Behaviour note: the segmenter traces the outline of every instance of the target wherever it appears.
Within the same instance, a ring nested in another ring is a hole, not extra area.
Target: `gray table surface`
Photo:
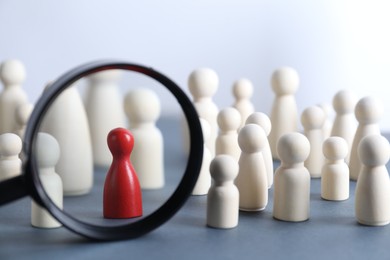
[[[390,225],[382,227],[368,227],[357,224],[354,215],[354,198],[355,182],[350,183],[351,192],[349,200],[341,202],[324,201],[320,197],[320,179],[311,179],[311,217],[307,222],[293,223],[277,221],[272,218],[273,188],[269,193],[269,203],[263,212],[248,213],[240,212],[239,226],[229,230],[221,230],[206,227],[206,196],[192,196],[178,213],[165,224],[156,230],[142,237],[133,240],[110,242],[95,242],[81,237],[63,228],[47,230],[34,228],[30,226],[30,198],[25,198],[0,208],[0,259],[148,259],[333,259],[390,259]],[[182,152],[178,122],[166,119],[159,122],[166,145],[166,167],[167,187],[161,191],[143,192],[144,200],[145,214],[151,212],[170,195],[182,173],[186,159]],[[94,190],[88,196],[64,198],[64,209],[83,219],[96,223],[107,222],[102,218],[101,189],[104,180],[104,170],[96,170]]]

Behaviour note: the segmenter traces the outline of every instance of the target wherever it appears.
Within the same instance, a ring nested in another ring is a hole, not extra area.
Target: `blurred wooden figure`
[[[348,154],[346,158],[346,163],[349,163],[351,152],[352,145],[356,130],[357,126],[357,122],[354,115],[354,110],[357,100],[353,92],[346,90],[342,90],[337,92],[333,99],[333,107],[336,113],[335,119],[332,128],[331,132],[331,136],[338,136],[342,138],[347,142],[348,146]]]
[[[86,94],[85,103],[86,111],[91,132],[91,136],[94,164],[98,166],[109,167],[111,163],[112,157],[106,143],[106,137],[111,130],[118,127],[126,127],[126,122],[125,115],[123,111],[122,98],[118,85],[121,74],[121,70],[107,70],[92,74],[88,78],[89,85]]]
[[[281,160],[281,164],[276,170],[274,178],[274,194],[273,215],[276,219],[285,221],[296,222],[304,221],[310,218],[310,172],[305,168],[304,163],[310,152],[310,144],[308,139],[303,135],[299,133],[289,133],[280,138],[277,146],[279,155]]]
[[[243,127],[248,116],[255,112],[255,108],[250,100],[253,94],[253,85],[251,81],[245,78],[244,78],[237,80],[233,85],[232,92],[235,99],[235,101],[233,105],[233,107],[237,109],[241,115],[241,121],[240,128]]]
[[[325,113],[320,107],[316,106],[312,106],[307,108],[302,112],[301,119],[302,124],[304,128],[305,135],[308,139],[310,143],[310,152],[308,157],[305,161],[304,165],[309,171],[312,178],[321,178],[321,171],[324,161],[324,157],[322,151],[322,145],[324,140],[323,133],[323,127],[325,120]]]
[[[30,103],[25,103],[18,106],[18,107],[16,111],[16,120],[17,126],[15,130],[15,132],[22,140],[24,137],[24,135],[27,124],[30,116],[34,108],[34,106]]]
[[[357,181],[355,193],[355,213],[358,222],[364,225],[375,226],[382,226],[390,223],[390,183],[389,174],[385,165],[389,161],[390,153],[390,145],[386,138],[380,135],[368,135],[362,139],[358,147],[358,155],[363,165],[360,171],[359,177]]]
[[[61,93],[54,101],[47,111],[45,116],[42,121],[40,131],[45,132],[53,136],[59,144],[61,156],[56,166],[56,172],[61,176],[65,196],[74,196],[86,194],[92,189],[93,183],[93,156],[90,132],[88,121],[85,109],[78,90],[75,86],[70,86]]]
[[[21,170],[22,164],[21,160],[19,159],[19,155],[22,149],[22,141],[18,135],[11,133],[7,133],[0,135],[0,181],[12,178],[21,174]]]
[[[229,107],[228,108],[222,109],[219,113],[217,117],[217,122],[220,129],[220,132],[216,140],[216,146],[215,150],[217,155],[226,154],[231,156],[238,162],[240,155],[241,151],[237,141],[238,135],[238,129],[240,128],[241,120],[241,115],[235,108]]]
[[[146,88],[140,88],[129,91],[126,95],[124,101],[124,110],[129,120],[131,126],[130,129],[134,137],[135,141],[133,152],[131,154],[131,161],[137,173],[140,183],[142,189],[159,189],[163,187],[165,183],[164,170],[164,146],[163,137],[159,128],[156,127],[156,123],[160,115],[161,107],[159,98],[155,92]]]
[[[350,172],[350,179],[356,181],[358,178],[361,168],[362,164],[358,156],[358,148],[359,144],[364,137],[370,135],[375,134],[380,135],[379,121],[383,115],[384,111],[383,105],[381,101],[375,98],[371,97],[365,97],[360,99],[355,108],[355,116],[359,123],[354,138],[352,145],[351,151],[351,155],[349,164]]]
[[[15,129],[17,128],[16,117],[16,111],[18,107],[22,104],[26,103],[28,99],[26,94],[21,85],[25,81],[26,75],[25,68],[23,64],[18,60],[5,60],[0,66],[0,79],[4,86],[4,90],[0,93],[0,134],[7,133],[15,133]]]
[[[237,188],[234,184],[234,180],[238,173],[239,167],[237,162],[229,155],[222,154],[215,157],[210,165],[210,171],[212,178],[214,181],[208,192],[207,201],[207,225],[211,227],[224,229],[233,228],[238,225],[239,213],[239,192]]]
[[[266,168],[262,152],[266,144],[266,140],[267,138],[264,130],[259,125],[253,124],[249,124],[240,129],[238,138],[238,142],[242,152],[239,161],[239,173],[235,181],[235,183],[240,193],[240,201],[239,206],[241,211],[263,211],[268,203],[268,185]]]
[[[268,139],[267,138],[265,146],[262,152],[264,161],[265,163],[267,174],[268,188],[271,188],[273,184],[274,173],[273,162],[272,154],[270,146]],[[246,123],[247,124],[252,124],[250,123],[256,124],[262,127],[268,137],[271,131],[271,122],[269,118],[266,114],[259,112],[254,112],[247,118]]]
[[[348,154],[348,150],[349,150],[347,142],[341,137],[333,136],[335,137],[328,137],[323,144],[323,153],[326,159],[326,162],[322,168],[321,181],[321,197],[326,200],[339,201],[345,200],[349,198],[349,170],[348,166],[345,161],[345,158]]]
[[[60,150],[58,142],[49,134],[40,132],[38,135],[35,149],[39,170],[39,176],[45,191],[56,206],[62,209],[63,205],[63,190],[61,178],[55,171],[55,167],[60,157]],[[43,208],[34,201],[31,202],[31,222],[32,226],[42,228],[56,228],[62,226],[47,210]]]
[[[277,152],[277,142],[280,137],[287,133],[298,131],[298,110],[294,94],[298,90],[299,84],[299,77],[297,72],[293,68],[287,67],[283,67],[274,71],[272,75],[271,82],[272,88],[275,94],[275,99],[274,99],[270,115],[272,125],[272,129],[268,139],[271,147],[272,155],[274,159],[279,159]]]
[[[202,164],[198,179],[192,192],[192,195],[206,195],[211,185],[211,178],[210,171],[209,169],[212,158],[212,156],[207,146],[205,145],[204,144],[203,157]],[[202,118],[199,118],[200,120],[203,136],[205,144],[206,144],[207,140],[209,140],[211,133],[209,122]]]
[[[209,123],[210,127],[210,137],[206,144],[213,158],[215,154],[215,145],[216,139],[218,135],[218,129],[217,118],[219,111],[217,106],[212,99],[215,94],[218,90],[219,80],[217,73],[213,70],[209,68],[200,68],[193,71],[190,75],[188,79],[188,84],[189,90],[193,98],[193,102],[199,117],[205,119]],[[186,133],[186,140],[187,146],[189,142],[188,137],[188,130],[183,132]]]

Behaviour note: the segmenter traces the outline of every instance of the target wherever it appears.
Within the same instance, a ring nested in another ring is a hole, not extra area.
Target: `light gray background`
[[[382,97],[386,110],[390,110],[390,76],[390,40],[388,27],[390,23],[390,3],[386,1],[349,1],[325,0],[315,1],[295,0],[291,1],[265,0],[164,1],[84,0],[53,1],[45,0],[28,1],[16,0],[0,0],[0,61],[11,58],[18,58],[25,63],[28,75],[25,88],[33,102],[38,98],[44,85],[72,67],[88,61],[104,58],[116,58],[148,65],[165,73],[186,89],[187,76],[195,68],[206,66],[216,70],[220,78],[220,88],[214,100],[221,108],[232,104],[231,85],[237,78],[246,77],[252,80],[255,86],[253,101],[258,111],[269,112],[273,96],[269,84],[270,75],[275,68],[284,65],[295,66],[301,77],[301,86],[297,94],[298,106],[301,112],[305,107],[321,102],[330,102],[335,92],[343,87],[353,89],[358,96],[373,95]],[[390,131],[390,117],[385,117],[381,124],[382,129]],[[163,113],[171,113],[175,110],[167,106]]]

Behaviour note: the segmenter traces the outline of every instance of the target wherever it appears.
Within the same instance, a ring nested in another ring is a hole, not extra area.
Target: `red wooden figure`
[[[127,129],[121,128],[116,128],[109,132],[107,139],[108,146],[113,156],[113,160],[105,180],[103,199],[103,212],[104,218],[130,218],[142,216],[142,197],[140,185],[138,178],[130,160],[130,155],[133,149],[134,143],[133,135]]]

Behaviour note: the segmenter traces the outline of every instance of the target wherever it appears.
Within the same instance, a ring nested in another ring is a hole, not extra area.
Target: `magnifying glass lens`
[[[120,70],[106,70],[81,78],[57,96],[42,118],[35,146],[39,177],[45,191],[55,205],[78,220],[94,225],[115,226],[136,222],[154,212],[165,203],[179,185],[188,160],[181,137],[181,120],[184,116],[180,106],[170,92],[154,80],[139,73]],[[47,225],[52,226],[60,225],[59,221],[52,221],[53,217],[47,217]],[[33,216],[39,216],[39,206],[33,202]],[[50,90],[50,85],[45,91]]]
[[[85,237],[97,240],[114,240],[135,238],[153,230],[171,218],[181,207],[192,192],[199,174],[203,153],[203,140],[201,128],[197,113],[191,102],[181,88],[164,75],[150,68],[135,64],[117,61],[100,61],[82,65],[65,73],[44,90],[41,97],[34,106],[25,129],[22,155],[23,161],[22,174],[0,183],[0,206],[29,194],[34,200],[31,207],[33,226],[47,228],[63,226],[72,231]],[[183,151],[181,131],[183,117],[187,120],[190,144],[189,151]]]

